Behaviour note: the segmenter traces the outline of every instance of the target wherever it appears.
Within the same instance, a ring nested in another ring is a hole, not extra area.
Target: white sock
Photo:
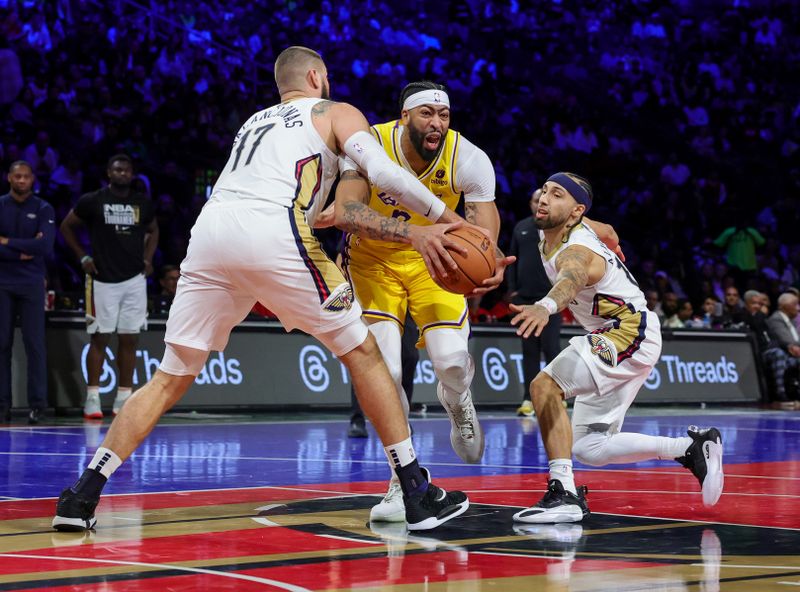
[[[583,453],[592,457],[585,460],[578,456],[582,461],[595,466],[604,466],[608,464],[623,464],[639,462],[655,459],[664,460],[671,460],[684,455],[687,448],[692,442],[691,438],[687,437],[674,438],[634,433],[623,432],[602,438],[590,434],[586,440],[591,439],[594,445]],[[580,446],[584,441],[579,441],[576,447]]]
[[[559,459],[554,459],[549,461],[549,480],[555,479],[560,481],[565,490],[574,494],[578,494],[575,486],[572,463],[572,459],[563,458]]]
[[[384,447],[384,450],[387,457],[392,468],[401,467],[406,466],[415,460],[416,456],[412,442],[410,437],[401,442]]]
[[[634,433],[619,433],[610,437],[607,446],[607,452],[609,456],[608,463],[616,464],[638,462],[652,459],[671,460],[684,455],[686,450],[693,441],[688,436],[675,438]]]
[[[126,398],[130,396],[132,391],[132,387],[118,387],[117,390],[117,397],[125,399]]]
[[[100,447],[97,450],[93,458],[87,466],[88,469],[93,469],[97,471],[107,478],[111,476],[122,463],[122,462],[118,455],[108,448]]]
[[[90,397],[99,397],[99,386],[87,386],[87,398]]]

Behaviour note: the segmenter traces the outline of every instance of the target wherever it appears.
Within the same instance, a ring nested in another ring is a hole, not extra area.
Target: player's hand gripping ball
[[[450,254],[458,265],[458,269],[450,272],[447,277],[440,279],[440,285],[448,291],[460,294],[468,294],[481,285],[483,281],[494,275],[496,263],[495,254],[496,250],[494,242],[484,234],[472,228],[461,227],[447,233],[448,238],[458,243],[467,250],[466,256],[449,249]]]

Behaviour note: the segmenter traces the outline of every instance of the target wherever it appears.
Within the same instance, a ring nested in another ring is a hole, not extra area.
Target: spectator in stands
[[[787,390],[787,371],[790,379],[800,370],[800,358],[791,356],[787,351],[782,348],[770,330],[766,315],[762,311],[762,303],[761,296],[758,291],[750,290],[745,293],[745,311],[743,317],[745,323],[755,335],[759,356],[764,368],[767,379],[770,402],[774,408],[783,409],[800,409],[800,402],[792,398]]]
[[[725,292],[725,300],[723,305],[722,316],[723,326],[731,326],[743,323],[745,311],[744,304],[740,298],[738,289],[734,286],[729,286]],[[760,296],[759,298],[759,306],[760,304]]]
[[[702,323],[704,328],[713,328],[715,329],[722,328],[723,324],[722,311],[722,304],[714,295],[705,297],[702,307],[703,311]]]
[[[725,229],[713,242],[715,246],[725,249],[727,263],[733,268],[742,272],[740,280],[747,277],[757,270],[756,248],[762,246],[766,242],[764,238],[755,228],[745,225],[735,225]]]
[[[795,325],[795,320],[798,316],[798,296],[789,292],[780,295],[778,299],[778,309],[768,318],[767,323],[769,329],[771,333],[776,339],[782,348],[786,350],[789,355],[795,358],[800,358],[800,337]]]

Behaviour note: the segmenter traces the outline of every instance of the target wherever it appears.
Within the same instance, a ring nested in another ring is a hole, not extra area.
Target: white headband
[[[409,110],[424,105],[431,105],[442,106],[450,108],[449,96],[445,91],[441,90],[428,89],[413,94],[406,98],[403,104],[403,110]]]

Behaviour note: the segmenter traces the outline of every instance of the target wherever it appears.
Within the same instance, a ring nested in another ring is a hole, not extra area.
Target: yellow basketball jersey
[[[418,178],[435,196],[444,201],[449,209],[455,210],[461,197],[461,191],[455,187],[456,164],[460,137],[460,133],[449,129],[444,139],[444,144],[437,157]],[[400,205],[399,200],[373,185],[371,192],[369,206],[385,216],[399,218],[415,225],[428,225],[432,223],[423,216]],[[372,126],[371,131],[392,160],[402,166],[400,139],[400,120],[385,123]],[[361,238],[350,235],[348,239],[348,247],[355,250],[366,249],[373,251],[377,249],[404,250],[412,250],[411,245],[400,243]]]

